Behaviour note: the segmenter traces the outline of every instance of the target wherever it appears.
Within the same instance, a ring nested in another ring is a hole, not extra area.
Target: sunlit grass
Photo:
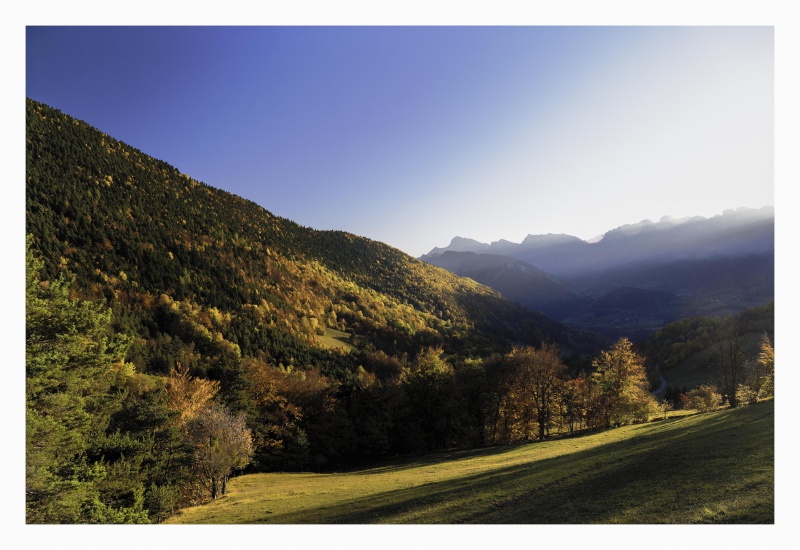
[[[772,401],[753,406],[698,415],[682,416],[647,424],[630,426],[586,436],[507,447],[441,453],[357,471],[331,474],[285,473],[247,475],[231,480],[229,494],[207,505],[181,511],[170,523],[519,523],[774,523],[774,406]]]
[[[350,334],[331,328],[325,328],[325,335],[315,335],[315,341],[324,348],[331,349],[340,349],[346,352],[356,349],[345,340],[350,338]]]

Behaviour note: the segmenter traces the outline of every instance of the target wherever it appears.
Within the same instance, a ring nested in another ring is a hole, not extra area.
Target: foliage
[[[646,421],[654,409],[655,403],[649,392],[649,386],[646,375],[643,358],[633,351],[633,344],[623,337],[609,350],[603,351],[594,363],[595,371],[592,375],[592,382],[600,391],[599,404],[606,426],[626,424],[635,421]]]
[[[188,367],[178,363],[176,368],[172,370],[165,384],[166,401],[164,406],[177,414],[177,421],[180,426],[195,418],[211,406],[214,398],[219,390],[219,382],[195,378],[190,376]]]
[[[171,167],[49,107],[28,100],[26,208],[28,239],[26,343],[27,509],[28,522],[161,522],[186,505],[224,494],[230,473],[245,470],[330,470],[406,454],[546,438],[647,419],[653,412],[641,359],[626,340],[594,357],[608,343],[600,337],[572,329],[506,300],[490,289],[419,261],[380,243],[342,232],[314,231],[273,215],[257,205],[194,180]],[[765,350],[756,385],[749,377],[736,379],[767,392],[772,380]],[[331,332],[347,339],[348,346],[326,346],[320,336]]]
[[[30,523],[121,522],[139,522],[148,520],[142,505],[142,490],[135,487],[132,502],[116,504],[109,501],[104,481],[124,465],[121,460],[110,462],[94,459],[93,452],[103,441],[111,416],[120,406],[113,387],[112,365],[123,361],[127,341],[123,338],[110,338],[108,331],[110,312],[99,304],[70,298],[70,281],[62,277],[55,281],[40,281],[41,262],[32,255],[29,238],[26,259],[26,519]]]
[[[703,412],[709,412],[717,409],[722,401],[722,396],[717,392],[713,386],[707,385],[702,385],[690,391],[682,397],[685,407]]]
[[[525,395],[524,399],[530,403],[531,411],[538,424],[538,439],[543,440],[547,434],[553,415],[553,411],[557,408],[561,390],[562,378],[566,372],[566,367],[561,361],[557,347],[547,343],[538,350],[530,347],[524,348],[515,348],[509,355],[509,360],[513,363],[518,381]],[[526,429],[529,439],[530,435],[530,429]]]
[[[225,494],[228,479],[233,470],[244,468],[250,462],[252,455],[252,438],[250,430],[246,426],[244,414],[234,415],[224,405],[216,404],[204,410],[187,423],[188,439],[194,447],[194,467],[202,483],[209,490],[212,499],[217,498],[218,494]]]
[[[758,397],[766,398],[774,396],[774,350],[771,342],[768,336],[764,334],[760,347],[760,351],[757,363],[759,369],[756,382]]]
[[[648,365],[660,365],[661,372],[666,372],[678,367],[692,357],[714,348],[719,341],[725,337],[726,325],[736,322],[744,334],[757,334],[768,335],[774,332],[774,301],[762,307],[751,308],[733,316],[715,317],[693,317],[672,322],[654,333],[636,346],[640,353],[646,357]]]

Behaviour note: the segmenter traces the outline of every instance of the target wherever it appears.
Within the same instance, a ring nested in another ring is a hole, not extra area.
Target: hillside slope
[[[194,373],[214,373],[224,368],[225,357],[266,355],[283,364],[316,364],[330,371],[358,366],[362,358],[330,351],[317,342],[328,328],[346,332],[357,350],[381,350],[392,356],[414,355],[427,346],[442,345],[448,354],[483,355],[520,343],[556,342],[568,354],[593,352],[604,343],[597,336],[567,328],[545,316],[505,300],[495,291],[427,264],[379,242],[338,231],[315,231],[274,215],[254,203],[202,183],[85,124],[43,104],[27,100],[27,232],[34,236],[34,249],[44,261],[46,277],[63,273],[75,275],[75,293],[94,300],[104,299],[114,309],[116,329],[136,337],[130,360],[143,372],[166,372],[180,357],[192,364]]]
[[[586,436],[518,446],[433,454],[417,459],[385,464],[379,467],[336,474],[260,474],[234,479],[228,496],[209,505],[187,509],[166,523],[358,523],[555,524],[624,523],[629,524],[774,523],[774,405],[772,401],[749,407],[670,419],[654,423],[630,426]]]
[[[471,278],[498,291],[504,296],[516,302],[551,316],[556,319],[562,319],[587,307],[592,300],[569,287],[554,277],[532,265],[509,257],[492,254],[477,254],[473,252],[461,252],[447,251],[441,254],[423,257],[424,261],[445,269],[460,276]]]

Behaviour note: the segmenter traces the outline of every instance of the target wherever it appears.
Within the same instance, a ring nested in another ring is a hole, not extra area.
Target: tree
[[[744,380],[747,362],[744,346],[744,330],[743,321],[738,317],[726,317],[722,322],[720,338],[716,342],[715,352],[712,362],[712,368],[717,385],[722,395],[728,402],[731,407],[735,408],[739,403],[737,396],[737,391]]]
[[[584,374],[575,378],[567,380],[563,385],[560,393],[562,418],[565,418],[569,426],[569,432],[571,433],[576,429],[581,430],[583,421],[587,419],[587,415],[589,407],[589,388]]]
[[[643,358],[633,351],[633,344],[626,338],[621,338],[607,351],[603,351],[593,363],[595,371],[592,375],[592,382],[600,389],[599,403],[606,427],[637,421],[645,421],[656,406],[656,402],[650,393]]]
[[[454,371],[451,365],[442,359],[443,351],[439,346],[422,351],[408,369],[403,370],[400,379],[404,402],[398,427],[402,430],[403,443],[406,451],[428,451],[447,447],[452,436],[456,416],[454,394]]]
[[[209,491],[212,499],[216,499],[219,494],[225,494],[229,476],[233,470],[244,468],[250,461],[253,453],[252,436],[246,425],[244,414],[233,415],[224,405],[216,404],[202,412],[188,423],[187,429],[190,440],[194,446],[194,469],[200,481]]]
[[[771,342],[768,336],[764,333],[760,348],[760,353],[758,359],[759,373],[760,377],[758,383],[758,397],[769,397],[774,395],[774,350]]]
[[[214,397],[218,394],[220,385],[218,381],[202,379],[190,376],[188,367],[178,362],[176,368],[172,369],[165,385],[166,399],[166,409],[177,413],[177,422],[181,426],[212,406]]]
[[[547,434],[553,411],[558,405],[557,400],[562,383],[562,378],[567,368],[561,361],[557,346],[550,344],[544,344],[539,350],[532,347],[516,348],[507,356],[514,366],[523,391],[530,399],[532,410],[538,425],[538,439],[543,440]]]
[[[253,430],[254,459],[256,467],[263,469],[277,466],[286,469],[295,466],[304,466],[308,461],[308,441],[299,424],[303,417],[303,412],[300,406],[290,402],[287,398],[287,372],[263,361],[249,358],[243,362],[244,377],[248,385],[249,407],[249,420]],[[299,441],[300,445],[292,444]]]
[[[71,280],[62,277],[54,281],[41,281],[39,275],[43,263],[33,256],[30,237],[26,246],[26,521],[30,523],[121,522],[146,522],[148,518],[142,506],[141,488],[134,488],[138,495],[130,506],[116,507],[103,501],[98,483],[108,475],[109,464],[94,458],[89,452],[102,441],[111,415],[120,405],[113,387],[114,375],[111,366],[123,363],[129,339],[110,335],[111,311],[98,304],[70,298]]]

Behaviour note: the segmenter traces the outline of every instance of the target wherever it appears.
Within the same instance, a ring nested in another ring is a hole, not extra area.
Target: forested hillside
[[[391,355],[414,354],[423,346],[442,345],[448,354],[471,355],[503,350],[513,343],[558,342],[567,353],[595,351],[600,343],[596,338],[570,329],[500,298],[491,290],[428,265],[383,244],[346,233],[313,231],[271,214],[254,203],[203,184],[82,123],[36,102],[28,101],[27,226],[50,278],[62,272],[76,275],[76,292],[90,299],[105,298],[113,308],[120,329],[143,338],[171,332],[169,324],[200,325],[219,338],[210,340],[238,346],[245,356],[264,351],[284,363],[296,354],[310,354],[316,336],[330,326],[351,333],[362,349],[377,348]],[[134,346],[133,364],[145,371],[164,370],[166,346],[138,341]],[[178,319],[168,313],[180,301]]]
[[[556,345],[567,362],[577,368],[608,343],[600,337],[568,328],[545,316],[508,301],[486,287],[424,263],[386,245],[343,232],[311,230],[269,213],[258,205],[191,179],[176,169],[46,105],[27,100],[27,210],[29,301],[40,305],[28,311],[28,448],[30,521],[153,521],[178,506],[222,492],[229,471],[246,465],[257,470],[322,468],[398,454],[486,442],[484,411],[465,405],[487,372],[481,359],[510,352],[515,345]],[[210,471],[200,435],[225,424],[230,433],[252,434],[239,440],[245,456]],[[85,370],[80,342],[91,343],[94,370]],[[70,445],[51,446],[55,432]],[[64,320],[48,328],[46,318]],[[504,438],[520,436],[506,427]],[[66,312],[87,311],[88,319]],[[72,412],[62,417],[64,402]]]
[[[774,337],[774,302],[761,307],[751,308],[735,315],[719,317],[692,317],[671,323],[653,333],[636,347],[647,358],[649,370],[657,370],[668,380],[662,398],[677,405],[680,401],[680,395],[700,385],[714,385],[729,397],[746,401],[753,398],[752,392],[769,392],[773,386],[771,359],[767,360],[764,356],[765,344],[770,351]]]

